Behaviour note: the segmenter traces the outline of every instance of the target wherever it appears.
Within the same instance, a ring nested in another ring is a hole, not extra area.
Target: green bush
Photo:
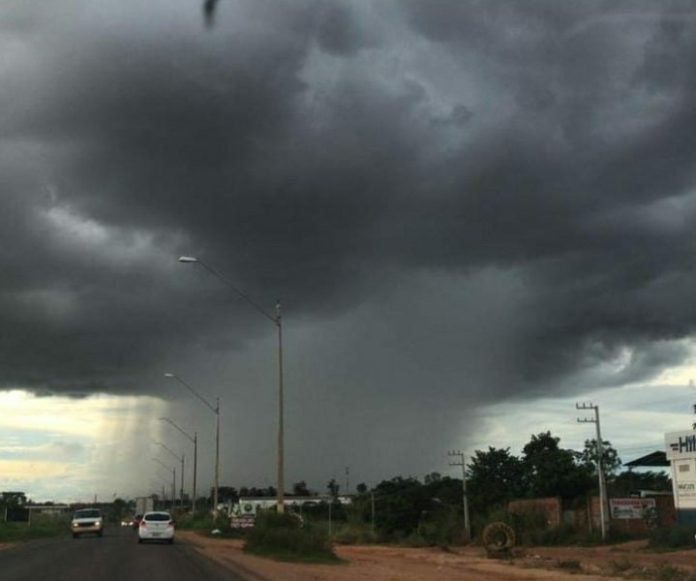
[[[335,542],[341,544],[372,544],[377,543],[379,539],[377,534],[373,531],[370,525],[366,524],[353,522],[339,525],[335,529],[332,539]]]
[[[428,544],[444,547],[454,544],[461,544],[463,541],[463,519],[460,514],[450,507],[443,507],[424,515],[421,519],[417,532],[420,537]]]
[[[250,553],[273,558],[278,560],[312,562],[334,563],[341,562],[333,552],[330,540],[324,531],[317,527],[310,524],[302,526],[299,519],[291,514],[262,513],[257,516],[255,526],[247,535],[244,550]]]
[[[649,537],[649,546],[653,548],[669,549],[686,548],[696,548],[696,539],[695,541],[696,527],[678,525],[671,527],[662,527],[652,530]]]
[[[207,514],[199,514],[194,517],[189,513],[176,517],[176,525],[177,529],[186,530],[211,530],[216,527],[216,526],[211,515]],[[222,521],[223,519],[218,519]],[[224,519],[226,521],[229,519]]]
[[[478,539],[487,525],[493,522],[503,522],[514,527],[511,515],[508,514],[506,509],[502,507],[497,507],[486,514],[474,514],[471,521],[472,535],[475,539]]]

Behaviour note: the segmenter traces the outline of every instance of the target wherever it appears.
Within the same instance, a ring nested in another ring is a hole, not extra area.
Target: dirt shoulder
[[[586,549],[576,548],[528,550],[509,561],[488,560],[481,548],[468,548],[450,552],[435,548],[420,548],[416,549],[384,546],[336,546],[336,554],[347,562],[341,565],[312,565],[277,562],[242,553],[243,542],[238,540],[211,539],[189,531],[177,532],[180,538],[194,545],[200,553],[230,569],[243,579],[253,581],[352,581],[356,579],[368,579],[378,581],[450,581],[456,579],[471,581],[608,581],[613,570],[609,561],[618,559],[622,553],[608,549]],[[650,555],[663,562],[674,563],[671,555]],[[684,557],[690,557],[690,567],[696,562],[696,553]],[[577,561],[581,568],[575,567]]]

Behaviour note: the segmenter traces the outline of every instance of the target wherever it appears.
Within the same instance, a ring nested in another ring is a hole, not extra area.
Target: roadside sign
[[[610,513],[612,519],[642,519],[656,510],[656,503],[655,499],[649,498],[615,498],[610,500]]]

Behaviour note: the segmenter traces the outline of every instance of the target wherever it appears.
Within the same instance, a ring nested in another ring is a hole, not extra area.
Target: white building
[[[672,432],[665,435],[666,455],[671,464],[671,474],[675,507],[679,524],[692,525],[696,524],[696,431],[689,430],[678,432]]]

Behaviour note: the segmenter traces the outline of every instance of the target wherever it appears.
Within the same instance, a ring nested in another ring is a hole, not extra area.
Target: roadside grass
[[[333,523],[331,540],[338,544],[363,545],[375,544],[380,542],[378,535],[374,532],[369,524],[348,522],[338,523]],[[328,535],[328,522],[324,521],[320,521],[316,523],[312,523],[312,526],[320,527]]]
[[[244,530],[231,528],[228,517],[221,516],[216,523],[213,519],[211,515],[202,515],[193,517],[189,514],[177,517],[176,524],[177,530],[182,530],[191,531],[210,538],[226,539],[235,538],[244,538],[246,535]],[[213,531],[216,531],[214,535]]]
[[[50,537],[65,535],[69,534],[69,527],[67,522],[62,519],[46,518],[35,518],[30,525],[26,523],[4,522],[0,522],[0,542],[17,542]]]
[[[193,517],[189,514],[187,514],[176,517],[176,528],[183,530],[206,531],[208,532],[216,527],[211,515],[202,515]]]
[[[320,528],[308,524],[302,527],[298,519],[289,514],[279,515],[274,513],[258,514],[255,527],[246,534],[245,552],[255,555],[282,561],[322,564],[340,564],[345,562],[334,554],[328,534]]]

